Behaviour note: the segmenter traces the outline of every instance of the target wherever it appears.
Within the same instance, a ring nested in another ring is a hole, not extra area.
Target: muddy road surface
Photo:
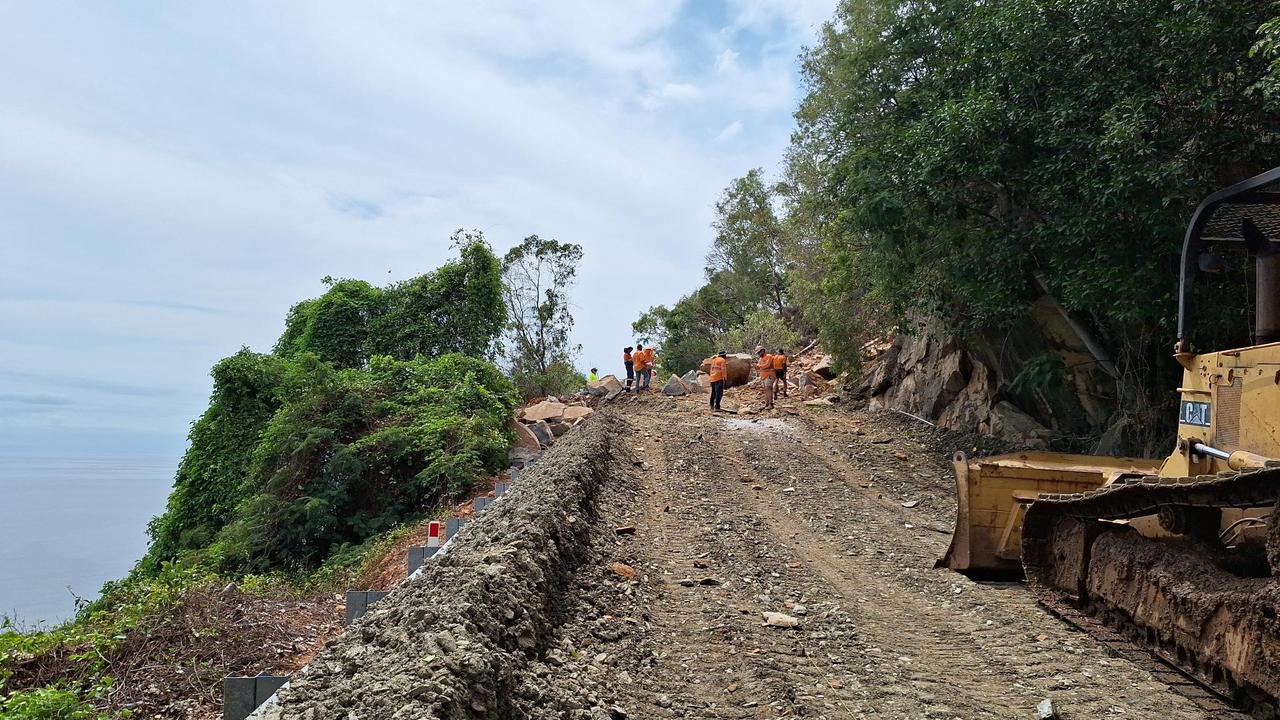
[[[614,688],[608,699],[630,717],[767,718],[795,716],[822,718],[1033,718],[1038,703],[1050,697],[1061,718],[1218,718],[1168,689],[1146,670],[1109,654],[1092,640],[1046,614],[1019,584],[980,584],[932,565],[947,547],[954,508],[947,449],[925,429],[917,439],[908,419],[804,408],[802,414],[773,417],[710,416],[692,399],[645,398],[622,413],[629,430],[625,441],[638,461],[628,502],[606,499],[604,523],[637,528],[613,547],[617,560],[637,569],[634,598],[622,612],[644,618],[629,635],[613,643],[576,631],[572,620],[561,631],[579,656],[593,660],[582,669],[584,677],[600,676],[599,691]],[[764,624],[766,612],[782,613],[799,621],[794,629]]]
[[[933,565],[947,546],[954,510],[948,456],[962,440],[898,416],[802,406],[775,416],[710,415],[705,396],[673,399],[657,395],[616,403],[556,445],[512,492],[459,535],[457,550],[402,589],[327,648],[284,697],[274,717],[289,718],[635,718],[1035,718],[1037,705],[1048,697],[1062,720],[1113,718],[1180,720],[1242,717],[1223,707],[1208,709],[1173,691],[1145,667],[1118,656],[1045,612],[1018,583],[978,583]]]

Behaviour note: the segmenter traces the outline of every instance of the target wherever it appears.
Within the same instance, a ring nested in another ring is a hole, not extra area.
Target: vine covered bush
[[[208,410],[194,423],[165,513],[148,526],[153,542],[137,570],[152,576],[168,561],[187,559],[232,573],[314,569],[334,553],[421,515],[435,502],[458,495],[485,474],[500,471],[513,438],[509,423],[518,398],[514,385],[488,360],[505,322],[500,263],[480,236],[460,233],[454,237],[460,256],[433,272],[380,289],[363,281],[325,279],[330,288],[320,297],[299,303],[290,310],[284,331],[271,355],[242,350],[213,367],[214,388]]]

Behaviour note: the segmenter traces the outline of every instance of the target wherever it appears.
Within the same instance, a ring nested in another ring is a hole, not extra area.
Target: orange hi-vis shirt
[[[635,368],[638,370],[651,368],[653,365],[653,352],[652,348],[647,348],[642,350],[637,351],[636,355]]]
[[[756,366],[761,378],[772,378],[777,376],[774,370],[773,360],[774,356],[767,353],[759,357]]]
[[[634,368],[637,372],[644,369],[646,361],[646,350],[641,349],[636,351],[633,355],[634,364]]]
[[[726,378],[726,369],[727,359],[717,356],[710,361],[710,382],[724,381]]]
[[[775,355],[772,355],[772,367],[775,371],[784,369],[787,365],[787,357],[783,354],[779,354]]]
[[[632,353],[624,351],[623,356],[624,363],[633,362],[633,358]]]

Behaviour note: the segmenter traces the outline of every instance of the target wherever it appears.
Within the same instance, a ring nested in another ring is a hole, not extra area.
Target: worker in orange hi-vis
[[[636,377],[635,389],[637,393],[649,388],[648,375],[647,352],[642,343],[637,342],[635,352],[633,355]]]
[[[787,369],[788,359],[784,351],[780,350],[777,354],[772,355],[775,378],[775,396],[780,395],[784,397],[788,396],[787,377]]]
[[[634,382],[634,361],[632,352],[633,348],[628,346],[623,349],[623,358],[626,375],[626,382],[624,387],[624,391],[630,393]]]
[[[710,360],[710,372],[711,392],[710,407],[712,411],[719,411],[724,392],[724,387],[727,374],[727,354],[724,350]]]
[[[645,381],[645,386],[646,390],[649,389],[650,380],[657,371],[656,366],[655,350],[653,346],[651,346],[645,350],[645,363],[648,370]]]
[[[772,409],[774,404],[775,382],[776,377],[773,365],[773,356],[769,355],[763,346],[756,346],[757,359],[756,368],[761,379],[765,403],[765,409]]]

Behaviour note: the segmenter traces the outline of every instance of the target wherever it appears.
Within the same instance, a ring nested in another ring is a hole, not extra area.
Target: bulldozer
[[[1090,615],[1261,718],[1280,718],[1280,518],[1275,509],[1280,498],[1280,167],[1210,194],[1195,210],[1185,234],[1182,255],[1175,359],[1182,368],[1176,445],[1167,457],[1157,460],[1032,452],[973,458],[956,453],[957,520],[950,547],[939,564],[970,575],[1023,574],[1030,588],[1046,606]],[[1221,271],[1229,260],[1252,275],[1252,345],[1213,352],[1198,352],[1190,336],[1196,284]]]

